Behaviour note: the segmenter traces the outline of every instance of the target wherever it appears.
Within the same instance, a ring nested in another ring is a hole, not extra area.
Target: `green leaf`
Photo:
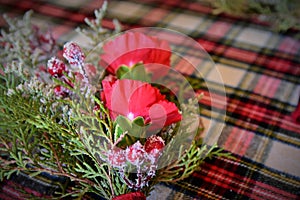
[[[150,82],[151,78],[151,74],[147,72],[143,64],[142,63],[138,63],[133,66],[129,68],[129,67],[124,65],[120,66],[116,73],[118,78],[121,79],[127,79],[138,80],[148,82]]]
[[[30,177],[34,177],[40,174],[41,172],[42,171],[37,171],[29,174]]]
[[[143,117],[139,116],[135,118],[132,122],[134,124],[140,126],[145,126],[144,119]]]
[[[119,135],[115,138],[115,142],[120,138],[123,133],[124,137],[118,142],[117,146],[121,148],[124,148],[134,143],[138,140],[139,140],[143,141],[146,136],[146,129],[147,127],[144,122],[144,119],[140,116],[131,121],[126,117],[119,115],[115,121],[115,129],[119,129],[114,131]]]
[[[115,142],[121,137],[124,132],[121,127],[117,124],[116,124],[114,136],[114,142]]]
[[[144,119],[141,117],[140,116],[136,118],[132,121],[131,121],[126,117],[119,115],[116,120],[116,122],[120,127],[123,131],[124,132],[126,132],[127,131],[129,135],[139,138],[141,137],[144,138],[145,136],[146,127],[144,123]]]
[[[130,133],[134,136],[137,137],[141,138],[145,138],[146,136],[146,130],[147,126],[145,126],[144,121],[145,120],[141,117],[139,117],[135,118],[132,122],[132,128]]]
[[[130,120],[127,118],[121,115],[119,115],[116,119],[115,121],[120,127],[124,132],[126,131],[130,132],[132,128],[132,124]]]
[[[135,80],[139,80],[147,82],[150,82],[151,78],[150,74],[147,73],[145,68],[143,64],[139,63],[137,64],[132,67],[130,73],[131,71],[131,78]]]
[[[8,180],[14,173],[17,173],[18,175],[19,171],[20,170],[13,170],[12,168],[12,170],[4,172],[4,178],[5,176]],[[2,178],[2,177],[1,176],[1,178]]]
[[[119,67],[116,73],[116,76],[119,78],[117,79],[122,79],[124,75],[125,76],[130,70],[129,67],[125,65],[123,65]]]
[[[116,146],[120,148],[124,149],[129,146],[133,144],[137,141],[138,141],[139,138],[135,137],[131,135],[125,134],[121,141],[117,143],[117,145]]]

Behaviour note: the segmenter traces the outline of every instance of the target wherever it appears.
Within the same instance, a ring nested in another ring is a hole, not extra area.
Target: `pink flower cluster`
[[[73,85],[66,75],[68,73],[68,69],[64,62],[57,58],[53,57],[49,60],[48,59],[47,67],[48,73],[53,77],[58,78],[69,85],[71,87],[73,87]],[[63,97],[68,95],[69,94],[69,90],[66,88],[60,85],[56,85],[54,89],[54,92],[56,96],[60,96]]]

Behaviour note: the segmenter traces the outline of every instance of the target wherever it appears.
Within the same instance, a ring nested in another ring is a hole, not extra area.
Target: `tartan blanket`
[[[222,126],[222,131],[218,139],[218,145],[231,153],[236,159],[214,158],[204,163],[199,171],[195,172],[190,178],[176,183],[157,185],[157,193],[152,195],[149,199],[273,199],[300,199],[300,125],[292,120],[291,115],[298,103],[300,91],[300,41],[295,37],[296,29],[283,34],[271,31],[269,26],[265,23],[254,19],[248,19],[225,15],[213,15],[210,8],[197,1],[128,0],[124,1],[110,0],[108,11],[104,24],[105,28],[112,28],[112,19],[116,17],[121,23],[124,30],[140,27],[160,27],[175,30],[192,38],[201,45],[210,55],[214,61],[223,81],[226,94],[226,107],[218,107],[217,110],[226,113],[225,120],[221,122],[217,113],[211,113],[209,100],[201,102],[201,113],[205,124],[212,116],[214,127]],[[10,16],[20,16],[29,9],[35,10],[34,23],[43,26],[49,26],[53,32],[54,37],[60,41],[73,40],[83,41],[79,35],[73,31],[75,27],[83,25],[84,17],[93,17],[93,10],[101,7],[102,1],[96,0],[88,0],[84,1],[76,0],[45,0],[41,1],[33,0],[20,1],[14,0],[0,0],[0,13],[6,13]],[[0,199],[22,199],[22,193],[17,189],[23,187],[34,196],[45,197],[50,194],[41,192],[35,187],[20,185],[21,181],[17,178],[1,182]],[[215,75],[209,72],[204,72],[204,78],[209,84],[211,95],[220,95],[218,82]],[[199,83],[196,91],[208,93],[208,89]],[[183,47],[177,46],[179,52],[188,54],[193,52]],[[4,20],[0,17],[0,26],[5,27]],[[193,75],[183,68],[182,72]]]

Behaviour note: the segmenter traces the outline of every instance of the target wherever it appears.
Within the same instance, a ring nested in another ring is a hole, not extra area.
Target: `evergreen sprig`
[[[25,75],[30,75],[27,73],[34,73],[35,69],[44,64],[45,65],[46,61],[56,53],[58,49],[58,47],[50,32],[44,32],[37,27],[33,25],[31,21],[32,11],[27,11],[24,16],[22,20],[14,19],[10,18],[5,15],[3,15],[8,25],[8,31],[1,29],[0,45],[3,50],[0,51],[1,64],[8,64],[14,66],[14,63],[20,66],[17,66],[23,68],[25,66],[29,66],[24,69],[28,70]],[[8,67],[7,70],[11,70]]]
[[[82,28],[78,27],[76,30],[77,32],[82,34],[84,35],[91,40],[92,45],[96,45],[100,44],[106,39],[112,35],[120,32],[121,30],[121,26],[118,20],[114,19],[113,18],[114,29],[113,33],[108,29],[104,28],[103,29],[102,22],[107,11],[107,5],[108,5],[107,1],[105,1],[100,9],[94,11],[95,18],[91,20],[92,19],[87,18],[83,19],[88,26],[88,28]]]
[[[246,16],[261,15],[262,20],[269,22],[274,30],[278,31],[282,31],[284,32],[291,28],[295,29],[300,30],[300,24],[299,20],[300,14],[299,10],[300,8],[300,4],[298,0],[215,0],[211,1],[203,0],[205,2],[209,4],[214,7],[213,14],[227,13],[239,16]]]

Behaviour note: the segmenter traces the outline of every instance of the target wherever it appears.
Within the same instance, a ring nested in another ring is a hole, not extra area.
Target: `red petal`
[[[178,110],[177,106],[173,103],[166,100],[160,100],[156,105],[152,106],[149,113],[153,128],[152,126],[151,129],[158,129],[162,128],[159,126],[167,126],[177,122],[181,120],[181,115]]]
[[[139,81],[135,81],[135,85],[131,88],[131,95],[129,101],[129,111],[133,113],[138,116],[148,116],[149,114],[149,109],[152,105],[161,100],[165,99],[165,96],[160,94],[160,91],[156,88],[152,87],[150,84],[141,82]]]
[[[115,82],[113,81],[109,81],[103,80],[102,82],[103,92],[101,93],[101,97],[104,102],[105,102],[107,107],[111,112],[110,114],[111,114],[112,119],[115,119],[118,115],[113,112],[112,111],[112,100],[113,102],[112,96],[113,90],[113,86]]]
[[[156,38],[145,35],[141,33],[135,32],[129,32],[122,35],[107,43],[103,47],[105,54],[101,55],[102,64],[109,65],[107,69],[110,73],[115,74],[120,65],[132,66],[137,63],[141,62],[145,64],[154,63],[164,65],[164,70],[160,69],[160,67],[146,67],[148,71],[154,74],[154,76],[163,76],[167,73],[167,69],[170,65],[171,50],[170,47],[166,41],[161,41]]]

